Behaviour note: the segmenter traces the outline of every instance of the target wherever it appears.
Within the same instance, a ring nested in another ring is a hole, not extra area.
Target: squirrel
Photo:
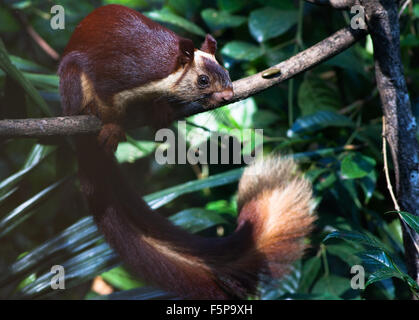
[[[219,64],[215,57],[217,42],[211,35],[207,35],[200,49],[195,49],[193,42],[180,36],[136,11],[120,5],[108,5],[96,9],[81,21],[74,31],[65,49],[59,66],[60,90],[64,115],[94,114],[104,123],[98,136],[87,135],[75,137],[81,188],[95,221],[105,238],[129,267],[147,282],[186,299],[242,299],[258,294],[258,284],[265,278],[276,278],[288,273],[293,262],[301,257],[306,247],[303,238],[312,231],[314,219],[311,184],[300,175],[293,160],[272,156],[262,161],[256,161],[245,169],[239,183],[238,198],[239,211],[237,229],[230,235],[218,238],[208,238],[188,233],[151,209],[125,178],[118,166],[113,154],[119,142],[125,139],[123,124],[129,107],[141,108],[150,125],[158,126],[172,121],[173,108],[185,103],[197,101],[207,105],[230,101],[234,94],[228,71]]]

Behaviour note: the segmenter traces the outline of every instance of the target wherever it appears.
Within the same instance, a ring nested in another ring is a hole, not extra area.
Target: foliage
[[[375,85],[371,42],[368,38],[329,61],[289,81],[243,101],[187,119],[185,136],[179,138],[186,140],[188,147],[195,148],[215,133],[233,129],[262,128],[264,153],[276,152],[293,155],[313,184],[319,218],[307,253],[286,277],[261,288],[262,299],[405,299],[418,290],[418,285],[406,274],[400,223],[397,214],[384,214],[393,209],[384,175],[381,147],[381,108]],[[81,1],[3,0],[0,5],[0,118],[40,117],[61,114],[56,66],[28,35],[13,11],[17,9],[48,44],[61,53],[78,22],[97,6],[108,3],[120,3],[139,10],[199,44],[208,31],[218,39],[220,58],[235,80],[265,69],[316,43],[350,22],[349,13],[289,0],[252,1],[244,0],[155,0]],[[168,297],[166,293],[148,287],[122,267],[117,257],[97,232],[79,191],[72,145],[66,140],[13,139],[0,142],[0,297],[51,298],[96,298],[98,294],[92,291],[92,280],[100,275],[116,292],[101,299]],[[163,143],[155,143],[151,130],[137,129],[129,132],[129,140],[119,146],[117,157],[123,168],[153,208],[159,208],[175,223],[193,232],[215,237],[233,232],[236,219],[235,192],[242,168],[231,165],[157,165],[153,156],[155,149],[168,147]],[[415,115],[419,113],[419,76],[417,55],[419,48],[419,4],[414,2],[401,17],[401,45],[404,66]],[[49,23],[51,4],[62,4],[66,11],[66,30],[52,30]],[[66,272],[66,290],[52,290],[50,286],[51,266],[64,265]],[[351,289],[351,267],[362,264],[367,274],[366,289]],[[400,216],[418,232],[418,219],[408,213],[401,212]],[[254,147],[250,138],[237,135],[245,147],[243,153],[249,155]]]

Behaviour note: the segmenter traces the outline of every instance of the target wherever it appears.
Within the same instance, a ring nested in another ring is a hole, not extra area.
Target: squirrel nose
[[[216,100],[223,102],[228,101],[232,99],[234,94],[233,90],[229,88],[219,92],[214,93],[214,96]]]
[[[222,98],[224,101],[228,101],[232,99],[234,94],[233,90],[231,89],[227,89],[229,90],[224,90],[222,93]]]

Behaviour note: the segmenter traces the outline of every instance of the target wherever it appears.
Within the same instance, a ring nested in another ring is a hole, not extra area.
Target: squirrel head
[[[198,101],[207,106],[217,105],[224,102],[231,100],[234,94],[231,80],[228,71],[220,65],[215,57],[217,46],[217,42],[212,36],[208,34],[200,49],[195,49],[191,40],[182,38],[179,42],[179,65],[182,70],[181,75],[172,88],[174,94],[182,100],[186,102]]]

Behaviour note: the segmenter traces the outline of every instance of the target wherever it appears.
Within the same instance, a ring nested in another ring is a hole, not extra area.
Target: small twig
[[[400,213],[401,210],[394,193],[389,173],[387,156],[386,135],[386,123],[385,116],[383,116],[382,119],[382,128],[383,126],[382,133],[383,148],[382,153],[383,151],[384,170],[387,184],[387,187],[391,196],[396,212],[397,211],[399,218],[402,223],[405,223]],[[414,241],[414,236],[411,229],[407,226],[406,229],[409,234],[418,253],[419,253],[419,244]]]
[[[60,60],[60,55],[42,38],[32,26],[28,23],[26,18],[21,12],[17,11],[15,11],[15,15],[26,31],[29,35],[46,54],[52,59],[56,61]]]
[[[401,16],[406,8],[411,2],[411,0],[406,0],[399,11],[398,16],[399,20]]]
[[[382,153],[383,151],[384,170],[387,184],[387,187],[391,196],[396,212],[400,212],[400,207],[395,196],[391,182],[389,172],[388,166],[386,136],[386,120],[384,115],[382,118],[382,142],[383,148]]]

